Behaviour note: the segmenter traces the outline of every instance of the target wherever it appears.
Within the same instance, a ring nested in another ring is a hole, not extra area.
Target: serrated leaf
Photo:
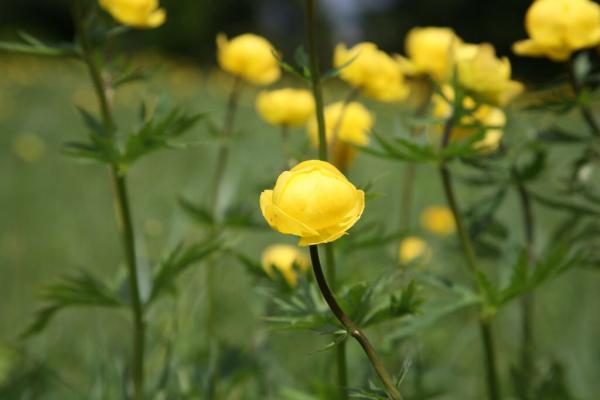
[[[105,136],[104,128],[102,124],[99,119],[98,119],[89,112],[82,107],[76,106],[76,108],[83,120],[86,127],[87,127],[91,134],[98,136]]]

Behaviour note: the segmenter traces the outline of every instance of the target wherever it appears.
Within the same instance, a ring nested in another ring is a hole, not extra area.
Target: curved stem
[[[478,277],[480,273],[473,245],[470,238],[460,212],[454,191],[451,174],[445,159],[440,162],[439,171],[448,205],[454,217],[460,242],[464,253],[467,267],[478,291],[482,292]],[[484,360],[486,371],[488,394],[490,400],[500,400],[500,395],[493,333],[489,319],[481,316],[479,320],[484,356]],[[453,113],[447,120],[444,128],[441,146],[443,150],[449,143],[451,134],[456,120],[460,117]]]
[[[142,400],[144,395],[144,359],[145,337],[144,309],[141,298],[138,281],[138,272],[135,248],[135,238],[125,176],[119,172],[119,165],[113,164],[110,168],[110,175],[113,188],[117,218],[117,223],[125,256],[128,273],[129,288],[134,329],[133,336],[133,357],[132,366],[133,400]],[[94,56],[94,51],[88,38],[86,29],[84,25],[81,4],[80,0],[74,0],[71,2],[76,32],[82,48],[83,57],[93,84],[101,111],[105,134],[110,140],[114,141],[116,127],[107,94],[107,86],[102,77],[101,70]]]
[[[578,105],[582,116],[589,128],[592,135],[597,137],[600,136],[600,125],[594,116],[590,108],[586,105],[578,101]],[[573,58],[570,58],[568,64],[568,74],[570,83],[577,98],[581,95],[583,88],[577,77],[575,73],[575,67]]]
[[[316,280],[324,299],[335,316],[344,327],[349,335],[356,339],[364,351],[384,386],[388,394],[392,400],[402,400],[402,396],[394,384],[391,376],[385,367],[366,336],[360,329],[340,307],[330,289],[323,273],[319,257],[318,248],[316,245],[310,245],[310,255]]]

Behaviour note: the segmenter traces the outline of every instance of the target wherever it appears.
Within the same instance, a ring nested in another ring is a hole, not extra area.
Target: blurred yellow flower
[[[467,110],[473,110],[466,115],[462,116],[459,124],[453,128],[450,138],[451,141],[464,139],[472,136],[478,133],[480,128],[486,129],[485,136],[480,140],[474,143],[473,147],[479,150],[483,153],[489,153],[498,149],[500,145],[503,134],[503,129],[506,124],[506,115],[502,109],[485,104],[477,104],[471,97],[467,96],[463,98],[463,107]],[[454,101],[454,93],[451,87],[446,85],[441,88],[445,98],[438,94],[432,95],[432,114],[435,118],[446,119],[450,116],[452,109],[447,100]]]
[[[23,134],[19,134],[15,139],[13,145],[13,151],[21,160],[32,163],[41,160],[44,156],[46,152],[46,146],[44,140],[39,136],[34,134],[27,133]]]
[[[537,0],[530,7],[526,15],[525,23],[529,39],[516,42],[513,46],[513,51],[518,55],[538,57],[547,57],[555,61],[565,61],[577,50],[600,45],[600,5],[590,0]]]
[[[297,284],[298,276],[295,267],[299,268],[300,272],[306,273],[310,267],[310,261],[306,254],[301,251],[296,247],[288,245],[279,244],[277,245],[272,245],[266,248],[262,256],[262,266],[267,275],[273,277],[274,273],[273,268],[277,269],[283,276],[290,287],[295,287]]]
[[[375,44],[367,42],[362,42],[349,49],[343,44],[338,44],[335,49],[334,56],[334,67],[341,68],[339,77],[361,91],[366,95],[383,102],[402,100],[408,96],[409,90],[405,82],[400,63],[384,52],[377,48]]]
[[[437,235],[446,236],[453,234],[456,229],[454,216],[448,207],[440,206],[431,206],[424,210],[421,215],[421,225],[427,230]]]
[[[300,237],[299,246],[305,246],[326,243],[334,241],[346,233],[358,220],[361,216],[365,205],[365,195],[363,191],[356,188],[339,170],[329,163],[317,160],[309,160],[299,164],[290,170],[282,173],[278,178],[273,190],[263,191],[260,197],[260,205],[263,216],[271,227],[281,233],[294,235]]]
[[[402,240],[399,247],[399,260],[403,263],[407,264],[420,259],[425,262],[431,255],[431,250],[427,243],[422,239],[418,237],[414,236],[409,236]]]
[[[403,68],[406,74],[413,75],[418,75],[422,74],[429,75],[439,81],[443,81],[448,80],[452,73],[453,55],[456,47],[462,43],[462,40],[456,35],[452,29],[439,27],[418,27],[410,30],[405,39],[405,48],[408,58],[401,58]]]
[[[291,126],[289,127],[304,125],[313,114],[315,106],[312,94],[306,90],[287,88],[270,91],[263,91],[257,96],[256,103],[256,108],[260,116],[267,122],[276,126]]]
[[[166,21],[166,14],[165,10],[159,7],[159,0],[99,0],[100,6],[109,13],[120,23],[127,26],[143,29],[159,27]]]
[[[463,45],[458,48],[455,55],[459,83],[470,92],[484,102],[495,105],[505,105],[523,91],[523,85],[516,81],[511,80],[511,67],[510,62],[507,57],[497,58],[494,47],[489,44],[485,43],[480,45]]]
[[[264,38],[253,34],[243,34],[229,40],[224,34],[217,35],[217,56],[219,65],[222,69],[251,83],[257,85],[268,85],[279,79],[281,73],[274,47]]]

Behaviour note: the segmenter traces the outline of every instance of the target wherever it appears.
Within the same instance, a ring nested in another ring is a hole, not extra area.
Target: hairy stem
[[[310,254],[316,281],[324,298],[330,309],[338,320],[344,327],[349,335],[353,337],[361,346],[386,390],[392,400],[402,400],[402,396],[394,384],[391,376],[366,336],[360,329],[340,307],[331,290],[323,273],[319,257],[318,246],[310,245]]]
[[[138,271],[135,247],[135,239],[130,206],[125,176],[119,172],[118,165],[113,164],[110,168],[110,176],[113,189],[117,219],[117,223],[124,252],[128,271],[129,291],[133,321],[133,355],[132,366],[133,400],[142,400],[144,396],[144,363],[145,333],[144,310],[141,298],[138,281]],[[83,59],[86,65],[94,87],[101,112],[105,134],[109,139],[114,141],[116,127],[107,94],[107,86],[102,77],[101,68],[98,64],[84,25],[84,19],[80,0],[74,0],[71,2],[76,32],[82,49]]]

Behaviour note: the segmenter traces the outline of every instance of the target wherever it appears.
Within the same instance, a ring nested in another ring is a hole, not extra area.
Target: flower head
[[[217,56],[220,67],[227,72],[239,77],[255,85],[268,85],[279,79],[281,73],[279,65],[275,55],[275,51],[273,47],[265,38],[252,34],[243,34],[229,40],[224,34],[217,35]]]
[[[166,19],[166,14],[165,10],[159,7],[159,0],[99,0],[100,6],[109,13],[121,24],[135,28],[145,29],[158,27],[164,23]]]
[[[274,273],[273,268],[277,269],[282,275],[290,287],[296,287],[298,277],[296,267],[302,272],[306,272],[310,267],[310,262],[307,256],[296,247],[282,244],[278,244],[276,245],[272,245],[265,249],[262,255],[262,266],[266,274],[272,277]]]
[[[447,236],[453,234],[456,229],[455,220],[451,211],[448,207],[440,206],[431,206],[424,210],[421,215],[421,225],[427,230],[439,236]]]
[[[299,245],[304,246],[330,242],[334,241],[346,233],[360,218],[364,209],[365,201],[365,195],[363,191],[356,188],[339,170],[329,163],[317,160],[309,160],[299,164],[290,170],[282,173],[278,178],[273,190],[265,190],[260,197],[260,205],[262,213],[265,219],[272,228],[281,233],[294,235],[300,237]]]
[[[348,48],[343,44],[336,45],[334,56],[334,67],[341,68],[339,77],[361,91],[366,95],[383,102],[401,100],[407,97],[409,92],[408,87],[405,83],[403,74],[399,62],[381,50],[373,43],[364,42]]]
[[[577,50],[600,45],[600,5],[590,0],[537,0],[530,7],[526,15],[525,23],[529,39],[516,42],[513,46],[513,51],[519,55],[538,57],[547,57],[555,61],[565,61]]]
[[[257,111],[264,120],[273,125],[280,126],[299,126],[305,124],[314,112],[314,101],[311,93],[306,90],[288,88],[269,91],[263,91],[257,96],[256,103]]]
[[[414,236],[409,236],[402,240],[399,247],[399,251],[398,255],[401,262],[407,264],[411,263],[420,259],[424,260],[431,256],[431,250],[426,242],[422,239],[418,237]]]

